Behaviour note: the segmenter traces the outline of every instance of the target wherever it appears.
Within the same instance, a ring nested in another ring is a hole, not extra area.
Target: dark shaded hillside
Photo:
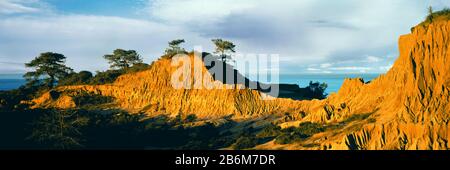
[[[245,87],[251,89],[260,91],[274,97],[284,98],[288,98],[296,100],[324,99],[327,95],[324,93],[325,89],[320,89],[319,84],[311,83],[309,87],[302,88],[296,84],[268,84],[248,79],[247,77],[243,75],[231,65],[227,63],[220,60],[219,57],[212,55],[209,53],[202,53],[203,59],[206,67],[211,74],[213,76],[214,80],[218,80],[224,84],[234,85],[239,84],[245,85]],[[274,76],[279,76],[277,75],[271,75]],[[222,68],[222,70],[219,69]]]

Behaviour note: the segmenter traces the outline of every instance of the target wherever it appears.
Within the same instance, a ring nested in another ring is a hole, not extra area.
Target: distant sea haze
[[[10,90],[15,89],[26,83],[25,79],[22,76],[22,74],[0,74],[0,90],[2,91],[6,90]]]
[[[337,92],[339,90],[343,83],[346,78],[363,78],[365,82],[370,81],[374,79],[380,75],[381,74],[369,73],[362,73],[360,74],[292,74],[280,75],[280,83],[297,84],[301,87],[305,87],[308,86],[310,81],[316,82],[325,83],[329,86],[328,87],[325,92],[329,94],[333,92]]]
[[[279,83],[293,84],[297,84],[301,87],[305,87],[308,86],[310,81],[316,82],[317,81],[321,83],[327,83],[328,85],[326,92],[327,93],[337,92],[342,85],[345,78],[357,78],[359,77],[364,79],[365,82],[370,81],[378,76],[380,74],[284,74],[279,76]],[[19,87],[24,84],[25,84],[25,80],[22,78],[22,74],[0,74],[0,90],[10,90],[15,89]]]

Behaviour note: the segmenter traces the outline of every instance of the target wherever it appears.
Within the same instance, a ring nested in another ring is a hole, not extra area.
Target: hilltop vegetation
[[[430,6],[428,10],[428,14],[425,19],[422,23],[418,24],[418,26],[420,26],[424,28],[427,28],[428,25],[434,22],[443,21],[445,21],[450,20],[450,10],[449,8],[445,8],[439,11],[434,11],[432,7]],[[413,32],[417,26],[411,28],[411,32]]]
[[[450,10],[449,8],[445,8],[439,11],[433,11],[432,7],[430,7],[428,16],[427,16],[425,21],[426,23],[430,23],[434,21],[438,21],[439,19],[450,20]]]

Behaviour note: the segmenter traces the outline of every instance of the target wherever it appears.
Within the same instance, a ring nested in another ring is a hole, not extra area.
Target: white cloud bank
[[[95,70],[104,69],[108,66],[101,56],[117,48],[134,49],[141,53],[147,62],[156,59],[163,51],[168,40],[183,38],[188,42],[185,46],[189,50],[195,45],[203,45],[206,50],[212,50],[210,39],[218,37],[233,40],[238,46],[237,50],[244,53],[257,53],[280,54],[282,67],[281,72],[299,73],[308,72],[383,72],[390,66],[396,57],[398,36],[409,32],[409,28],[421,21],[426,16],[426,9],[431,3],[437,9],[450,3],[443,0],[432,1],[414,0],[372,0],[368,1],[352,0],[333,1],[325,0],[287,0],[283,1],[267,0],[151,0],[141,10],[146,11],[147,16],[139,19],[89,15],[65,15],[54,12],[44,14],[40,11],[49,11],[49,5],[37,0],[0,0],[0,62],[27,62],[42,52],[51,51],[62,53],[68,57],[68,64],[78,70]],[[0,68],[1,73],[9,70]],[[10,15],[20,13],[24,15]]]
[[[111,53],[115,48],[132,49],[136,49],[142,54],[147,62],[149,62],[162,54],[168,40],[176,38],[174,35],[183,34],[182,30],[157,23],[143,20],[128,19],[116,17],[72,15],[70,16],[48,16],[44,18],[28,17],[20,17],[8,18],[0,21],[0,39],[8,42],[0,44],[0,61],[11,60],[22,62],[28,61],[42,52],[48,51],[52,51],[64,54],[68,57],[68,64],[73,67],[79,70],[86,69],[90,70],[107,69],[107,64],[102,57],[105,54]]]

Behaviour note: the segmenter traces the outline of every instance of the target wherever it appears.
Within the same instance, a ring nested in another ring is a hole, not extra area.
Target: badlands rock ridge
[[[260,115],[272,113],[280,109],[277,103],[278,98],[272,101],[261,100],[264,98],[268,98],[269,96],[257,90],[246,88],[245,84],[227,84],[215,79],[208,70],[201,59],[205,54],[190,53],[180,60],[186,61],[190,61],[190,68],[189,81],[184,82],[183,87],[178,88],[173,85],[172,77],[181,66],[182,63],[173,65],[172,59],[168,58],[160,59],[152,64],[151,68],[145,71],[120,76],[114,83],[105,85],[92,85],[70,86],[59,87],[34,100],[34,108],[59,108],[64,109],[80,107],[75,102],[74,97],[85,93],[110,97],[114,99],[114,108],[125,110],[131,113],[145,113],[151,116],[165,114],[173,117],[180,114],[186,115],[193,114],[200,118],[219,118],[228,116],[232,116],[241,118],[250,117],[256,117]],[[196,63],[201,65],[195,68]],[[184,75],[180,75],[180,80]]]
[[[450,110],[449,102],[450,74],[449,55],[450,21],[440,21],[429,24],[417,26],[411,34],[401,36],[399,42],[400,56],[388,72],[369,83],[366,83],[360,79],[346,80],[338,93],[330,96],[323,104],[323,110],[313,111],[305,118],[314,121],[329,122],[338,121],[355,114],[363,114],[368,115],[366,119],[356,122],[340,131],[338,135],[330,134],[325,134],[321,137],[310,139],[319,141],[323,149],[446,149],[450,148],[449,140],[450,136],[449,130]]]

